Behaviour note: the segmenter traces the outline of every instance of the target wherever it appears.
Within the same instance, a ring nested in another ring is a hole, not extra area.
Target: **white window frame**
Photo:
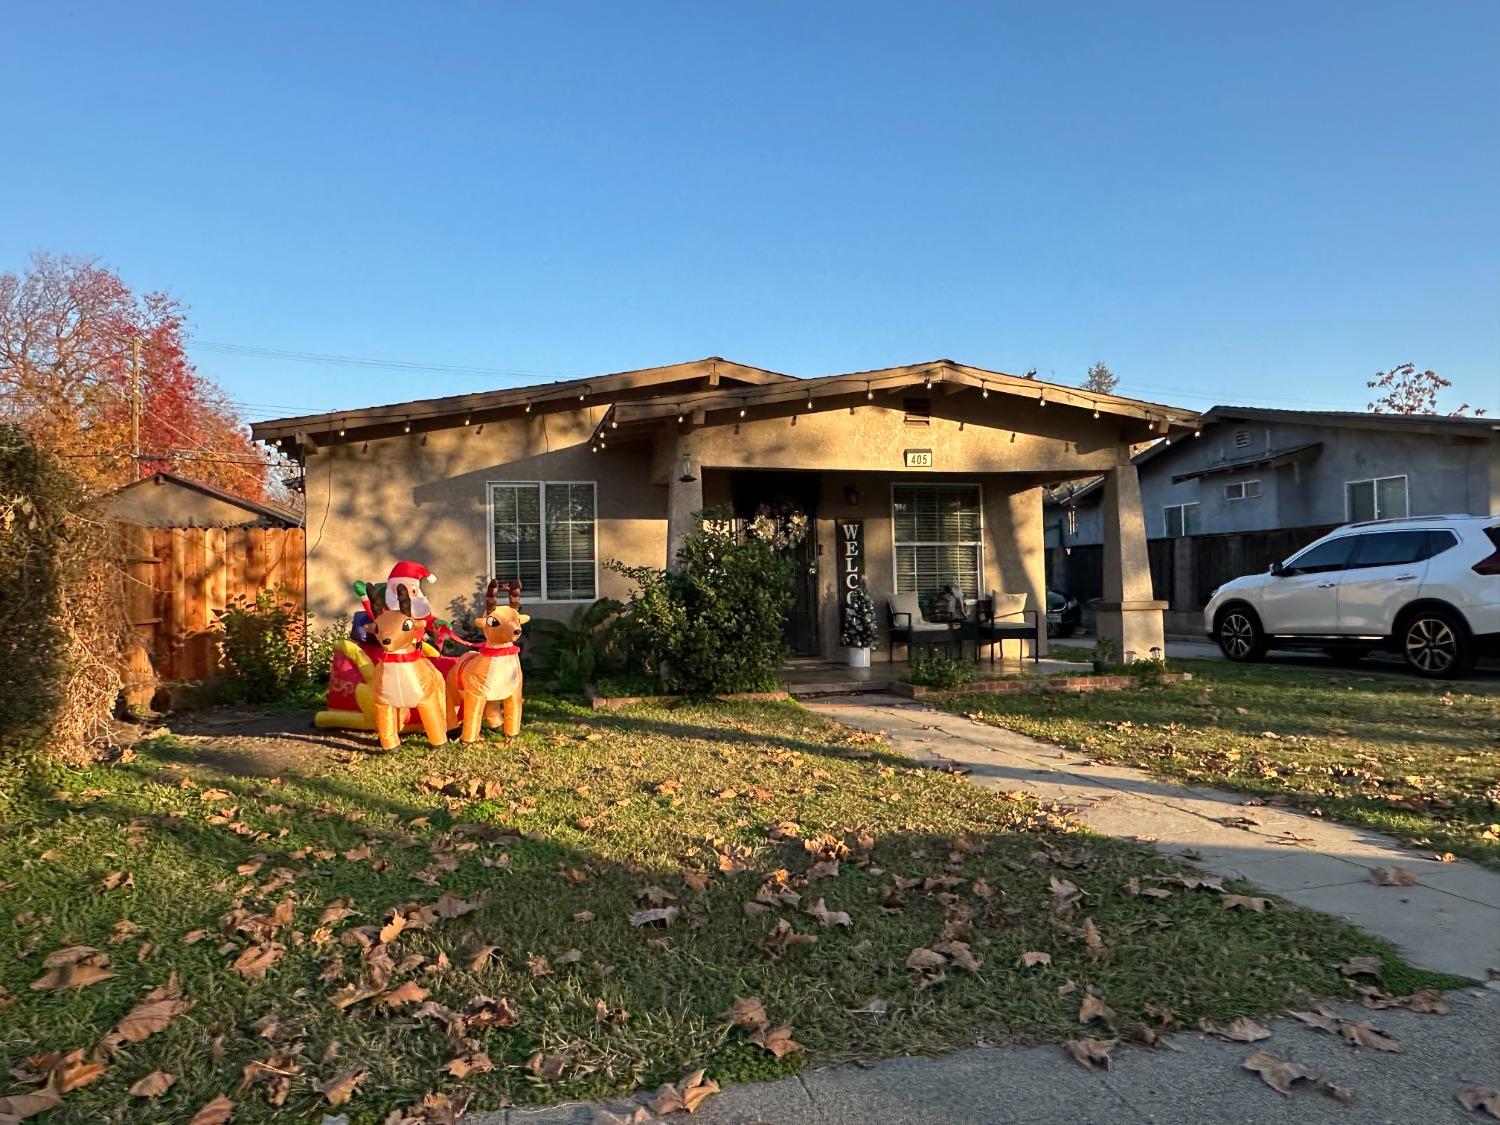
[[[1224,497],[1226,501],[1238,501],[1256,499],[1263,495],[1262,480],[1258,478],[1240,481],[1229,482],[1224,485]],[[1237,487],[1241,490],[1239,495],[1231,495],[1229,490]],[[1247,491],[1250,485],[1256,486],[1256,490],[1253,494]]]
[[[1192,534],[1198,534],[1198,531],[1189,532],[1186,527],[1186,517],[1185,508],[1200,508],[1200,503],[1195,501],[1171,505],[1164,505],[1162,509],[1163,515],[1163,537],[1170,538],[1186,537]],[[1176,509],[1183,509],[1180,519],[1183,531],[1177,536],[1172,535],[1167,525],[1167,512]]]
[[[900,593],[897,588],[899,571],[898,556],[899,547],[926,546],[976,546],[977,552],[978,600],[986,597],[988,588],[984,545],[985,531],[985,512],[982,482],[956,481],[935,481],[930,479],[914,478],[906,480],[892,480],[890,487],[891,561],[891,594]],[[897,542],[895,532],[895,493],[898,487],[916,487],[971,486],[976,489],[979,524],[977,541],[961,541],[953,543],[933,541]],[[965,606],[973,606],[977,599],[965,598]]]
[[[1344,500],[1345,522],[1352,522],[1352,506],[1350,502],[1350,490],[1352,486],[1367,483],[1372,485],[1372,520],[1410,518],[1411,511],[1408,474],[1395,474],[1386,476],[1344,481]],[[1403,494],[1406,500],[1406,512],[1399,516],[1383,516],[1379,510],[1379,483],[1392,480],[1401,480],[1403,484]]]
[[[538,488],[540,519],[540,568],[542,587],[539,597],[535,591],[522,591],[523,601],[557,604],[588,604],[598,600],[600,585],[598,538],[599,530],[599,488],[596,480],[487,480],[485,484],[486,500],[486,538],[488,574],[490,578],[499,578],[496,572],[493,502],[493,487],[534,486]],[[593,487],[594,503],[593,525],[594,569],[594,596],[586,598],[551,598],[547,591],[547,529],[546,490],[548,485],[585,485]]]

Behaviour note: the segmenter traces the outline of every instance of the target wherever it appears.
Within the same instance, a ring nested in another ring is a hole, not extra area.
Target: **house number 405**
[[[910,449],[904,451],[904,467],[909,468],[929,468],[933,466],[933,455],[931,449]]]

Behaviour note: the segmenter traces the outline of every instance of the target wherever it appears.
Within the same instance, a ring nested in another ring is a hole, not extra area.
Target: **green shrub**
[[[533,617],[529,627],[533,648],[528,648],[528,675],[540,681],[552,691],[579,694],[587,684],[624,666],[618,650],[617,622],[624,606],[616,600],[605,598],[577,608],[567,622]]]
[[[1165,658],[1155,657],[1151,658],[1138,659],[1127,665],[1125,670],[1143,684],[1161,684],[1167,669]]]
[[[349,635],[349,620],[341,617],[332,624],[319,629],[308,628],[306,641],[307,677],[311,685],[326,686],[330,677],[332,658],[339,643]]]
[[[970,662],[954,658],[946,654],[918,648],[911,656],[906,681],[914,685],[924,686],[947,691],[956,690],[966,684],[974,677],[974,667]]]
[[[656,677],[666,691],[706,694],[776,690],[778,666],[784,654],[783,630],[792,599],[793,563],[759,537],[740,535],[723,513],[699,513],[709,519],[687,536],[673,571],[609,564],[638,587],[621,620],[622,648],[630,657],[628,669]]]
[[[216,632],[221,655],[235,677],[233,685],[248,703],[272,702],[299,688],[309,676],[304,654],[305,620],[294,602],[287,599],[279,589],[258,591],[253,600],[238,596],[220,616]]]

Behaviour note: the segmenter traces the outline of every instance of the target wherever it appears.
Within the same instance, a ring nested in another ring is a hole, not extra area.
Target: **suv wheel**
[[[1219,616],[1217,632],[1219,647],[1229,660],[1239,662],[1254,662],[1263,659],[1268,647],[1267,640],[1258,620],[1253,612],[1243,606],[1233,606]]]
[[[1408,665],[1421,676],[1432,678],[1453,678],[1465,674],[1472,668],[1477,655],[1466,627],[1453,613],[1439,609],[1421,610],[1407,620],[1401,634],[1402,651]]]

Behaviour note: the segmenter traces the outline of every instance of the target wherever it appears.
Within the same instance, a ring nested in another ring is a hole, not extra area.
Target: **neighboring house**
[[[151,527],[200,528],[222,528],[252,525],[279,527],[295,527],[301,525],[301,515],[294,510],[273,503],[251,501],[209,485],[162,471],[116,490],[103,499],[104,510],[108,517],[125,522]]]
[[[1198,421],[1192,412],[972,368],[949,360],[804,380],[711,357],[688,363],[536,386],[259,422],[252,433],[303,463],[308,513],[308,610],[327,620],[348,613],[352,579],[382,579],[398,558],[421,560],[439,577],[434,600],[451,615],[473,607],[490,577],[522,579],[527,613],[557,619],[599,596],[629,597],[630,582],[604,564],[668,566],[699,510],[726,505],[747,520],[766,508],[806,513],[813,531],[802,546],[788,636],[795,651],[832,656],[839,650],[839,614],[853,556],[878,606],[896,592],[929,594],[954,581],[970,601],[994,590],[1026,594],[1038,609],[1044,600],[1043,487],[1102,475],[1101,517],[1122,547],[1105,567],[1108,601],[1100,610],[1100,628],[1140,653],[1162,643],[1162,605],[1153,602],[1131,445],[1157,437],[1189,438]]]
[[[1202,416],[1199,436],[1155,444],[1136,456],[1148,538],[1332,526],[1355,521],[1439,514],[1500,514],[1500,425],[1488,418],[1308,411],[1216,406]],[[1104,542],[1100,482],[1090,482],[1079,487],[1054,489],[1048,499],[1048,547],[1070,547]]]

